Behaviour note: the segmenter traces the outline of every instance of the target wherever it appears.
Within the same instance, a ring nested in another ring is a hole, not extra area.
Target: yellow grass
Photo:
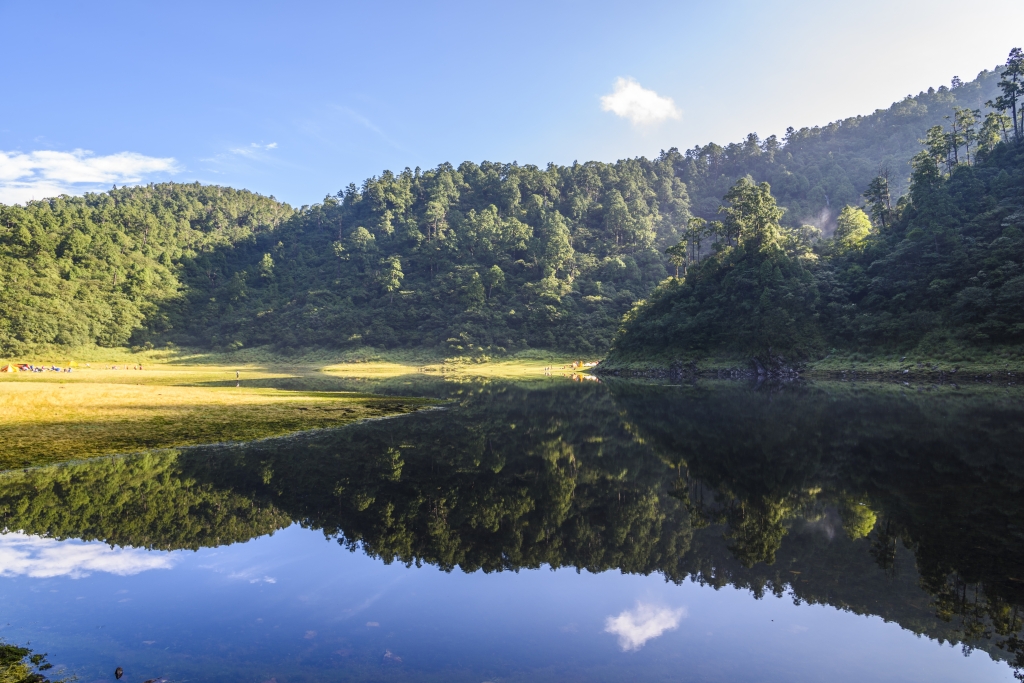
[[[347,355],[312,352],[291,362],[259,349],[233,354],[205,354],[174,350],[133,353],[126,350],[88,349],[70,356],[61,355],[15,360],[40,365],[75,366],[73,373],[0,373],[0,469],[40,465],[107,454],[226,441],[244,441],[348,423],[355,420],[411,411],[430,404],[431,400],[388,397],[342,391],[362,383],[371,388],[377,380],[408,376],[458,380],[476,378],[542,380],[571,375],[573,359],[542,355],[479,363],[461,359],[439,360],[409,353],[382,354],[365,352]]]
[[[324,372],[347,377],[374,378],[392,377],[420,372],[424,366],[410,365],[399,363],[383,362],[352,362],[329,365],[323,368]]]
[[[87,368],[82,364],[73,373],[17,373],[0,375],[0,470],[144,449],[263,438],[308,429],[340,425],[360,419],[409,412],[431,403],[422,399],[382,397],[356,393],[318,390],[334,388],[330,378],[310,367],[283,368],[145,365],[143,371],[97,367]]]
[[[424,374],[429,376],[457,378],[462,377],[468,378],[473,377],[511,379],[543,379],[585,372],[585,368],[572,369],[573,359],[549,360],[521,360],[516,359],[507,361],[467,362],[449,362],[417,365],[383,362],[360,362],[329,365],[324,368],[324,372],[343,377],[393,377],[411,373]]]

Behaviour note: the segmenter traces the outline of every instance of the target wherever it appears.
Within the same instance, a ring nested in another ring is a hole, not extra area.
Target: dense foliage
[[[489,163],[382,174],[306,210],[271,236],[200,259],[204,265],[189,275],[188,324],[181,341],[198,340],[220,348],[274,344],[285,347],[362,345],[444,347],[457,354],[528,347],[605,349],[618,318],[667,275],[662,250],[676,240],[689,215],[685,188],[673,174],[671,158],[664,156],[654,161],[642,159],[547,168]],[[219,277],[212,287],[205,274],[212,270]]]
[[[1024,272],[1024,146],[1002,143],[975,165],[959,164],[945,174],[930,154],[918,157],[910,195],[892,211],[888,223],[872,225],[862,210],[849,208],[841,215],[836,235],[830,240],[805,240],[812,231],[789,230],[772,222],[771,239],[757,240],[743,232],[737,244],[718,243],[712,256],[690,266],[686,278],[672,278],[627,316],[613,358],[695,355],[726,352],[747,353],[765,360],[781,353],[805,358],[828,348],[871,353],[919,352],[959,360],[968,348],[1014,348],[1024,340]],[[743,181],[733,191],[727,213],[739,212],[742,221],[756,222],[756,210],[742,197],[760,192],[773,208],[766,183],[758,187]]]
[[[252,193],[220,187],[168,184],[116,189],[106,193],[29,202],[25,207],[0,205],[0,353],[19,355],[50,346],[76,347],[85,345],[124,346],[143,329],[161,330],[173,325],[164,307],[180,295],[182,275],[196,269],[196,259],[268,231],[293,212],[287,206]]]
[[[726,221],[717,224],[712,256],[692,262],[685,277],[669,279],[647,300],[630,312],[623,321],[623,333],[616,343],[614,358],[676,352],[748,352],[754,349],[770,356],[773,352],[805,352],[820,344],[816,315],[819,294],[812,267],[817,257],[811,250],[815,229],[800,231],[783,228],[778,222],[783,212],[778,208],[767,183],[757,185],[744,178],[725,196],[731,204],[725,209]]]
[[[626,317],[612,357],[619,360],[654,356],[683,359],[710,354],[749,354],[765,362],[777,361],[780,354],[804,359],[834,349],[872,354],[916,352],[958,360],[972,347],[1015,349],[1024,341],[1024,231],[1024,140],[1019,140],[1020,119],[1001,115],[998,101],[980,126],[977,112],[958,108],[947,126],[933,126],[922,141],[927,148],[914,156],[910,192],[898,199],[888,175],[878,175],[863,192],[871,215],[850,204],[839,213],[832,237],[822,240],[813,226],[785,227],[768,184],[742,179],[724,196],[723,220],[709,224],[698,218],[688,222],[679,252],[685,276],[671,278]],[[1004,75],[999,85],[1024,97]],[[701,258],[701,245],[711,240],[708,257]]]
[[[170,183],[0,207],[0,354],[23,355],[48,347],[176,344],[222,349],[270,344],[284,349],[319,346],[429,347],[462,356],[534,347],[593,352],[607,350],[622,316],[680,266],[680,239],[703,260],[699,237],[694,245],[690,217],[713,220],[729,188],[749,175],[755,183],[768,182],[786,213],[773,223],[798,230],[796,244],[786,236],[767,257],[773,271],[733,277],[730,292],[707,295],[733,301],[779,277],[799,284],[800,306],[819,300],[839,326],[847,321],[857,282],[807,283],[806,243],[811,234],[798,228],[809,221],[830,235],[845,204],[857,204],[882,168],[892,204],[901,193],[918,140],[959,111],[972,111],[999,93],[999,72],[984,72],[974,81],[927,91],[872,114],[762,140],[752,133],[743,143],[663,152],[658,158],[540,167],[485,162],[381,174],[298,211],[265,197],[225,188]],[[745,319],[742,339],[764,339],[767,312],[783,309],[801,325],[814,316],[784,297]],[[705,330],[699,322],[691,326],[706,344],[716,345],[728,321],[722,318]],[[752,266],[762,258],[743,245],[727,260]],[[812,347],[820,340],[800,329],[800,348]],[[732,348],[747,343],[729,339]]]

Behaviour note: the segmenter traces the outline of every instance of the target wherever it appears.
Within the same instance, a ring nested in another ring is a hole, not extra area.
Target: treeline
[[[23,355],[49,347],[181,345],[227,350],[267,344],[286,350],[307,347],[429,347],[453,355],[497,354],[531,347],[597,354],[607,350],[624,315],[680,266],[711,254],[713,242],[734,245],[740,234],[698,235],[692,217],[713,228],[728,191],[742,177],[768,183],[786,212],[775,222],[794,230],[795,248],[807,252],[817,233],[799,228],[809,222],[831,235],[844,205],[857,205],[881,170],[894,206],[903,191],[910,158],[933,126],[976,110],[999,93],[1000,72],[984,72],[974,81],[927,91],[875,113],[762,140],[753,134],[742,143],[663,152],[658,158],[540,167],[485,162],[383,173],[298,211],[271,198],[226,188],[170,183],[0,207],[0,354]],[[840,317],[848,299],[824,292],[827,307]],[[984,141],[975,140],[964,161],[974,163]]]

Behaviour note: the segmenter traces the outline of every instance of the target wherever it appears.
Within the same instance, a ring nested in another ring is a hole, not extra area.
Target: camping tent
[[[18,372],[18,367],[8,364],[0,367],[0,372]]]

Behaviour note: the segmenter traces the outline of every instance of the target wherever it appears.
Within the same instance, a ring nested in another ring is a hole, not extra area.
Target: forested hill
[[[149,330],[166,326],[169,304],[182,296],[182,282],[199,256],[213,258],[229,245],[252,240],[271,231],[294,212],[285,204],[248,192],[219,187],[165,183],[151,186],[114,189],[106,193],[29,202],[25,207],[0,205],[0,353],[18,355],[54,346],[75,347],[87,345],[124,346]]]
[[[202,258],[186,280],[191,292],[180,319],[188,325],[171,333],[221,347],[275,344],[286,347],[362,345],[439,347],[457,355],[540,347],[596,351],[606,349],[620,316],[667,275],[663,249],[676,242],[689,217],[687,196],[667,157],[545,168],[496,163],[444,165],[429,171],[386,172],[302,212],[273,235],[217,254],[218,262]],[[218,272],[217,285],[209,288],[206,271]]]
[[[910,353],[955,361],[969,359],[980,349],[1018,361],[1024,348],[1024,117],[1020,114],[1007,141],[977,146],[971,162],[956,160],[956,133],[938,128],[929,131],[929,147],[915,157],[910,193],[893,205],[880,177],[870,208],[874,221],[860,208],[846,207],[840,215],[833,239],[815,239],[814,229],[792,230],[780,224],[781,213],[767,183],[758,184],[744,178],[726,195],[727,205],[722,223],[692,225],[684,277],[670,278],[627,316],[611,357],[612,362],[657,358],[683,362],[703,356],[741,355],[777,365],[821,356],[833,350],[873,356]],[[695,258],[693,244],[709,237],[712,241],[704,259]]]
[[[812,219],[827,229],[844,203],[856,203],[880,168],[889,167],[894,201],[909,158],[921,148],[917,141],[957,106],[977,107],[996,93],[996,74],[984,71],[976,81],[925,93],[869,115],[761,141],[753,134],[743,143],[664,152],[658,158],[539,167],[483,162],[382,174],[297,212],[271,198],[225,188],[168,183],[0,208],[0,355],[21,355],[52,346],[177,344],[226,350],[268,344],[287,350],[303,347],[429,347],[456,355],[479,355],[534,347],[602,354],[609,347],[622,316],[674,271],[678,256],[664,253],[686,236],[692,215],[712,218],[737,177],[768,180],[787,211],[781,222],[793,226]]]

